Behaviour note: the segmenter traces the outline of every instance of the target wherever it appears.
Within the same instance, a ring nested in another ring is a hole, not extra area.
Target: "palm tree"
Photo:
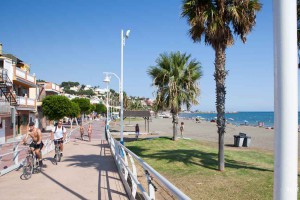
[[[247,34],[252,30],[256,23],[256,12],[260,10],[262,5],[259,2],[259,0],[184,0],[182,8],[182,16],[187,18],[187,21],[190,26],[189,34],[194,42],[201,42],[202,36],[206,45],[211,45],[215,51],[215,72],[214,76],[216,83],[216,99],[217,123],[219,138],[219,153],[218,157],[219,163],[218,167],[221,172],[225,169],[224,158],[224,144],[225,122],[225,97],[226,93],[225,86],[225,81],[227,73],[225,69],[225,64],[226,56],[225,52],[227,47],[233,45],[234,41],[233,34],[240,36],[241,40],[245,43]]]
[[[178,115],[181,109],[181,106],[186,105],[189,110],[192,104],[197,105],[198,103],[197,98],[200,94],[200,90],[197,82],[202,75],[200,63],[194,59],[190,61],[191,55],[182,54],[179,52],[172,52],[169,54],[165,53],[160,55],[156,62],[156,66],[152,66],[148,69],[147,73],[153,80],[153,86],[157,87],[156,96],[156,105],[157,109],[161,110],[165,110],[167,109],[171,111],[173,119],[173,140],[176,140],[177,133]]]
[[[299,57],[298,62],[298,68],[300,68],[300,57],[299,53],[300,47],[300,0],[297,0],[297,37],[298,53],[298,59]]]

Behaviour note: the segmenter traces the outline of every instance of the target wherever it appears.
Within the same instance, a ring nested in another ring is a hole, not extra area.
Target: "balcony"
[[[13,68],[15,69],[15,73],[14,73],[15,75],[14,80],[18,81],[19,82],[24,85],[27,85],[31,87],[36,87],[36,79],[35,75],[32,75],[28,73],[28,72],[17,67]]]
[[[57,85],[57,84],[49,82],[46,82],[44,88],[45,86],[45,91],[48,92],[58,94],[60,93],[60,86]]]
[[[17,110],[32,110],[32,111],[36,110],[36,99],[29,98],[25,96],[26,97],[18,96],[17,95],[17,99],[19,106],[18,105]]]

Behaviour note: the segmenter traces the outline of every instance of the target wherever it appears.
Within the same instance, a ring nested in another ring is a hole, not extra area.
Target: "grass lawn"
[[[126,147],[133,151],[136,155],[140,156],[144,160],[192,199],[258,199],[273,199],[273,155],[255,150],[244,148],[225,147],[225,172],[220,172],[217,170],[218,166],[218,158],[217,145],[212,143],[202,142],[191,140],[178,140],[174,142],[168,138],[157,138],[157,139],[126,142]]]

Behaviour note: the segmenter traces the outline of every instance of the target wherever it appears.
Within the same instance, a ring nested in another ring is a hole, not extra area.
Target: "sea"
[[[274,127],[274,112],[236,112],[234,113],[227,113],[225,114],[226,120],[227,122],[238,126],[240,125],[244,125],[257,126],[262,125],[265,127]],[[202,118],[202,120],[206,120],[208,121],[215,120],[217,115],[216,113],[180,113],[179,116],[181,118]],[[298,124],[300,124],[300,118],[299,116],[300,112],[298,112]]]

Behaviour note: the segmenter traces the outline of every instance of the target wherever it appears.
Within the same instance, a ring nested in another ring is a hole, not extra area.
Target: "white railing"
[[[10,107],[10,103],[5,101],[0,101],[0,113],[10,113],[11,112]]]
[[[16,76],[20,77],[33,83],[35,83],[35,76],[30,74],[26,71],[19,68],[16,68]]]
[[[18,96],[18,102],[19,100],[18,104],[21,105],[26,105],[26,98],[24,97]]]
[[[28,74],[27,75],[27,80],[34,83],[35,81],[35,76]]]
[[[130,199],[135,199],[139,196],[142,196],[144,199],[155,200],[155,197],[162,196],[162,199],[174,199],[187,200],[191,199],[170,182],[139,157],[132,152],[124,146],[119,142],[113,138],[109,131],[109,126],[110,125],[106,126],[108,141],[118,169],[121,178],[123,183],[126,190],[129,195]],[[156,192],[158,188],[159,188],[159,192]],[[144,179],[140,180],[142,176]],[[139,189],[139,192],[136,191]]]
[[[18,104],[21,106],[35,106],[36,99],[34,99],[26,97],[18,96]]]
[[[21,153],[28,149],[29,148],[20,146],[21,139],[17,141],[9,142],[4,144],[0,144],[0,172],[0,176],[1,176],[14,170],[22,166],[22,164],[25,158],[25,155],[20,157]],[[50,140],[50,136],[45,139],[43,139],[44,147],[42,151],[42,155],[45,155],[50,152],[54,150],[54,143]],[[66,138],[64,142],[65,143],[66,143],[70,142],[70,138],[75,130],[79,129],[79,127],[75,127],[77,128],[73,129],[69,132],[67,132]],[[5,162],[2,160],[5,160],[7,164],[2,164]],[[1,153],[5,151],[7,153]]]
[[[35,99],[27,98],[27,105],[30,106],[35,106],[35,102],[36,100]]]
[[[26,79],[26,71],[23,70],[19,68],[16,68],[16,76],[20,77],[24,79]]]

